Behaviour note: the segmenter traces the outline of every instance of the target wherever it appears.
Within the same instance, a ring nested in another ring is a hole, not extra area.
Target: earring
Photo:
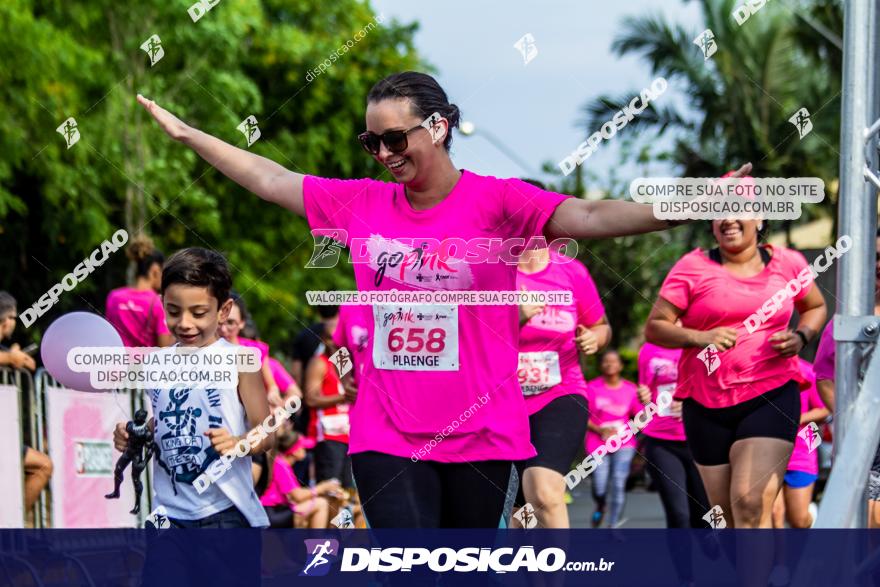
[[[758,231],[761,231],[763,228],[763,224],[760,224],[757,228]]]

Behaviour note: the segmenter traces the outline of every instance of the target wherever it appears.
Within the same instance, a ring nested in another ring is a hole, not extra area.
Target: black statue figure
[[[147,422],[147,410],[140,409],[135,412],[134,421],[129,421],[126,425],[126,431],[128,435],[128,446],[118,460],[115,469],[115,487],[112,493],[105,495],[106,499],[117,499],[120,495],[119,490],[123,480],[123,472],[130,462],[132,466],[131,476],[135,491],[135,508],[129,513],[136,514],[140,512],[140,502],[143,486],[140,477],[153,455],[155,445],[153,435]]]

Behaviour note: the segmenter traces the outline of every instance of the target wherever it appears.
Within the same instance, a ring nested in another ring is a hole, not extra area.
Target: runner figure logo
[[[812,453],[822,442],[818,426],[815,422],[811,422],[798,432],[798,436],[805,442],[809,453]]]
[[[159,36],[154,34],[145,41],[140,47],[143,50],[149,55],[151,63],[151,67],[155,65],[165,54],[164,49],[161,45],[161,40]]]
[[[243,133],[247,140],[247,146],[250,147],[254,142],[260,138],[261,134],[260,130],[258,126],[257,120],[254,115],[250,115],[237,126],[237,129]]]
[[[718,505],[715,505],[702,517],[713,529],[723,529],[727,527],[726,520],[724,517],[722,508]]]
[[[148,515],[145,521],[145,528],[165,529],[171,526],[170,521],[167,516],[167,512],[164,506],[160,505]]]
[[[353,521],[352,512],[347,507],[341,509],[339,513],[331,522],[332,525],[340,529],[351,529],[355,527]]]
[[[334,539],[306,539],[304,541],[307,552],[307,558],[306,565],[299,576],[322,576],[327,575],[332,565],[338,557],[338,541]]]
[[[715,42],[714,34],[711,29],[706,29],[696,37],[693,41],[700,49],[704,56],[704,61],[706,61],[712,57],[717,51],[717,45]]]
[[[719,352],[717,348],[714,344],[710,344],[701,351],[697,356],[705,365],[707,369],[707,374],[711,375],[721,364],[720,357],[718,356]]]
[[[69,117],[55,130],[64,137],[68,149],[78,142],[80,138],[80,134],[77,123],[73,117]]]
[[[797,129],[799,134],[799,138],[802,139],[812,130],[813,126],[810,117],[809,111],[805,108],[800,108],[789,120]]]
[[[531,33],[527,33],[517,41],[513,46],[521,53],[524,60],[524,66],[526,65],[537,56],[538,52],[533,35]]]
[[[514,518],[518,520],[522,526],[526,529],[534,528],[537,524],[537,520],[533,506],[529,503],[527,503],[514,514]]]
[[[350,353],[346,347],[340,347],[334,354],[329,357],[329,360],[335,365],[340,378],[345,376],[352,368],[352,362]]]
[[[344,246],[341,243],[345,241],[346,235],[346,231],[334,229],[325,233],[316,230],[312,232],[314,239],[314,250],[310,260],[306,263],[306,268],[333,268],[337,266]]]

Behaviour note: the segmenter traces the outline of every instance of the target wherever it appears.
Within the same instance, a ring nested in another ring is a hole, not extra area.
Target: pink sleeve
[[[518,179],[504,179],[502,189],[502,212],[504,220],[501,228],[508,236],[522,238],[528,241],[532,236],[543,236],[544,226],[559,204],[570,196],[544,190]]]
[[[819,394],[818,391],[815,380],[811,382],[811,386],[808,392],[808,403],[809,409],[826,408],[826,407]]]
[[[161,297],[157,296],[152,304],[151,320],[152,319],[156,333],[160,335],[167,334],[171,334],[166,324],[164,310]]]
[[[289,492],[297,487],[294,475],[291,466],[279,456],[277,456],[273,468],[273,478],[272,482],[280,494],[286,496]]]
[[[633,416],[644,410],[645,406],[638,400],[637,386],[631,383],[629,384],[632,385],[631,391],[632,393],[632,399],[630,407],[630,411]]]
[[[597,289],[587,269],[582,263],[575,261],[570,264],[575,289],[574,293],[578,311],[578,323],[587,326],[592,326],[606,313]]]
[[[644,344],[639,351],[638,360],[638,384],[650,386],[650,376],[649,369],[650,353]]]
[[[785,249],[786,253],[785,257],[787,262],[790,266],[790,279],[797,279],[797,277],[802,270],[808,267],[808,264],[803,254],[798,251],[790,249]],[[810,281],[810,286],[802,287],[798,294],[792,299],[796,302],[804,298],[812,288],[813,280],[811,276]]]
[[[340,229],[348,231],[352,216],[354,203],[358,198],[367,196],[371,186],[383,183],[368,178],[352,180],[333,179],[307,175],[303,181],[303,196],[307,220],[312,229]],[[347,234],[344,242],[347,244]]]
[[[692,252],[683,257],[675,264],[667,275],[661,287],[659,295],[681,310],[686,310],[690,306],[691,296],[700,274],[695,265],[692,259]]]
[[[350,349],[346,334],[346,328],[345,319],[349,309],[345,306],[340,306],[336,328],[333,334],[333,343],[339,348],[345,347]]]
[[[816,356],[813,365],[817,381],[822,380],[827,380],[834,381],[835,353],[835,342],[833,336],[833,321],[829,321],[824,330],[821,336]]]
[[[280,362],[270,356],[269,361],[270,368],[275,382],[281,392],[285,392],[294,382],[292,377],[281,364]]]

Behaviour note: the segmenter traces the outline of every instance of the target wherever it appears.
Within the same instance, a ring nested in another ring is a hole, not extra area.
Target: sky
[[[457,166],[488,176],[549,178],[538,171],[545,160],[555,164],[571,153],[590,134],[575,124],[583,117],[582,106],[603,93],[614,95],[648,88],[653,78],[648,63],[637,56],[618,57],[609,50],[624,18],[657,13],[697,34],[704,29],[699,3],[680,0],[624,0],[618,3],[601,0],[528,2],[520,0],[501,1],[449,0],[442,2],[421,2],[410,0],[371,0],[376,12],[404,23],[420,22],[414,41],[421,57],[436,67],[438,81],[463,112],[463,119],[476,125],[473,137],[455,136],[451,152]],[[588,170],[605,178],[611,166],[619,164],[619,137],[627,131],[624,127],[616,138],[603,142],[598,151],[584,162]],[[527,64],[514,45],[526,33],[532,34],[537,53]],[[511,159],[479,133],[486,130],[506,146],[528,169]],[[684,105],[683,96],[671,85],[661,99]],[[640,169],[633,166],[617,170],[624,177],[641,175]],[[672,170],[659,163],[650,169],[656,173]]]

